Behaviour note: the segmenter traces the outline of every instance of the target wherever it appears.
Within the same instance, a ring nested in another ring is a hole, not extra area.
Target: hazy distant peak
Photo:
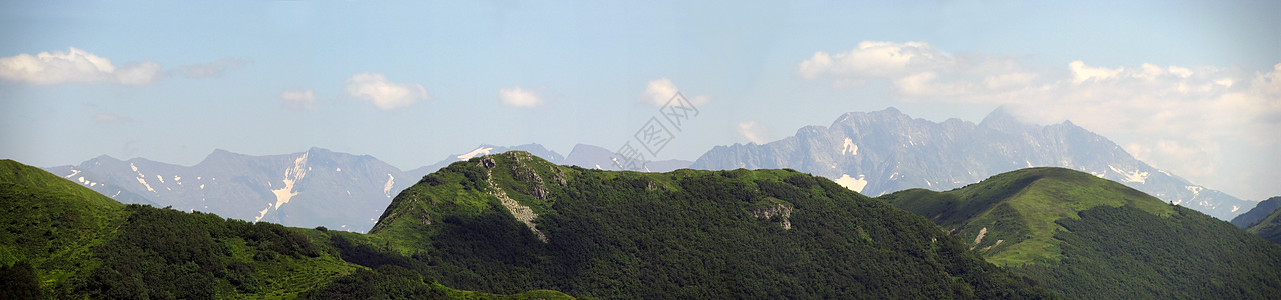
[[[245,155],[228,151],[223,149],[216,148],[199,163],[197,165],[205,164],[207,163],[232,159],[245,156]]]
[[[988,114],[979,124],[979,126],[993,129],[1006,130],[1012,130],[1032,128],[1037,126],[1033,124],[1022,121],[1012,114],[1003,106],[999,106]]]
[[[897,118],[908,119],[911,117],[903,113],[896,108],[891,106],[879,111],[863,112],[848,112],[842,115],[833,122],[833,127],[839,124],[858,123],[860,120],[864,122],[875,119]]]
[[[104,154],[89,160],[89,162],[102,162],[106,161],[113,162],[119,162],[120,160],[108,155]]]

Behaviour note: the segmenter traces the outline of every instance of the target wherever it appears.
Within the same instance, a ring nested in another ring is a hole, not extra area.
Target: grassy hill
[[[371,268],[358,263],[363,257],[346,249],[357,247],[329,244],[335,241],[359,240],[360,235],[317,229],[290,228],[268,223],[253,223],[201,213],[190,213],[138,205],[123,205],[79,185],[39,169],[4,159],[0,164],[0,232],[0,293],[9,298],[166,298],[189,299],[234,298],[316,298],[321,299],[418,298],[490,299],[569,298],[563,294],[549,291],[536,291],[506,296],[450,289],[421,274],[393,266]]]
[[[1226,298],[1243,299],[1266,298],[1281,294],[1281,248],[1249,235],[1227,223],[1186,208],[1169,204],[1119,184],[1084,173],[1060,168],[1031,168],[1004,173],[959,189],[943,192],[915,189],[884,195],[878,199],[929,218],[946,230],[965,241],[969,248],[995,263],[1037,280],[1047,287],[1072,297],[1093,298]]]
[[[366,257],[380,257],[384,264],[419,270],[451,287],[505,293],[536,289],[554,289],[585,297],[620,298],[928,298],[1031,298],[1054,297],[1034,283],[988,263],[928,220],[850,191],[826,179],[789,170],[677,171],[666,173],[611,172],[554,165],[524,152],[515,151],[461,161],[428,176],[396,197],[367,237]]]
[[[1281,244],[1281,209],[1275,209],[1264,217],[1252,222],[1246,230],[1251,233],[1255,234],[1269,241],[1276,243]],[[1281,197],[1274,197],[1267,200],[1267,202],[1273,202],[1273,203],[1281,201]]]

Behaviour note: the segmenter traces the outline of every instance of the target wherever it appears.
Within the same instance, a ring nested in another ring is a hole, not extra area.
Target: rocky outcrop
[[[782,203],[773,203],[773,205],[749,209],[747,213],[759,219],[779,221],[781,227],[786,230],[790,230],[792,227],[790,221],[790,217],[793,210],[791,207]]]

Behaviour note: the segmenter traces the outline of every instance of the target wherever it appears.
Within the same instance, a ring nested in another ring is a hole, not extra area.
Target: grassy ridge
[[[1281,248],[1254,237],[1230,224],[1189,209],[1169,204],[1116,183],[1084,173],[1061,168],[1032,168],[1005,173],[959,189],[943,192],[909,190],[879,197],[888,203],[930,218],[965,241],[971,249],[996,264],[1005,266],[1039,281],[1047,287],[1073,297],[1092,298],[1220,298],[1243,299],[1267,298],[1281,293]]]
[[[1175,212],[1171,206],[1155,198],[1119,184],[1084,173],[1060,168],[1030,168],[1000,174],[975,184],[947,192],[936,192],[920,189],[915,189],[885,195],[878,198],[895,206],[927,217],[961,237],[971,246],[980,251],[989,261],[999,265],[1017,265],[1036,263],[1056,262],[1062,258],[1060,246],[1061,242],[1052,237],[1055,232],[1063,229],[1058,220],[1078,217],[1077,212],[1098,206],[1132,206],[1159,216],[1167,216]],[[973,242],[985,227],[987,232],[977,244]]]
[[[1257,221],[1246,230],[1249,232],[1255,234],[1271,242],[1281,244],[1281,208],[1273,211],[1265,217]]]

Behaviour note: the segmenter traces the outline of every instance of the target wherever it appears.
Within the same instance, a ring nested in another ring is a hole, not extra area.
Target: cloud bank
[[[162,74],[162,68],[160,64],[150,61],[116,66],[110,60],[81,49],[71,47],[66,51],[41,52],[35,55],[21,54],[15,56],[0,58],[0,78],[5,80],[37,85],[48,85],[66,83],[112,83],[128,85],[138,85],[150,83]]]
[[[354,98],[370,102],[380,109],[389,110],[405,107],[419,101],[426,100],[430,98],[422,84],[406,83],[390,82],[384,74],[365,72],[356,74],[346,79],[345,89],[348,95]]]
[[[500,103],[507,106],[520,107],[534,107],[543,105],[545,101],[531,91],[525,90],[519,87],[512,87],[510,88],[504,88],[500,89],[499,94]]]
[[[276,97],[282,100],[282,106],[288,109],[299,110],[309,110],[313,111],[317,109],[316,104],[316,96],[314,91],[310,89],[306,90],[288,90],[281,93]]]
[[[211,63],[182,66],[166,72],[161,64],[150,61],[117,65],[110,60],[79,48],[69,47],[67,51],[40,52],[35,55],[25,54],[0,58],[0,79],[34,85],[51,85],[69,83],[106,83],[126,85],[145,85],[172,75],[179,75],[189,78],[201,78],[222,76],[228,70],[247,65],[251,61],[240,59],[225,58]]]
[[[640,101],[652,105],[661,107],[671,101],[679,90],[670,79],[664,77],[647,82],[646,88],[640,97]],[[690,103],[697,107],[706,104],[710,101],[710,97],[703,95],[690,97],[686,94]]]

